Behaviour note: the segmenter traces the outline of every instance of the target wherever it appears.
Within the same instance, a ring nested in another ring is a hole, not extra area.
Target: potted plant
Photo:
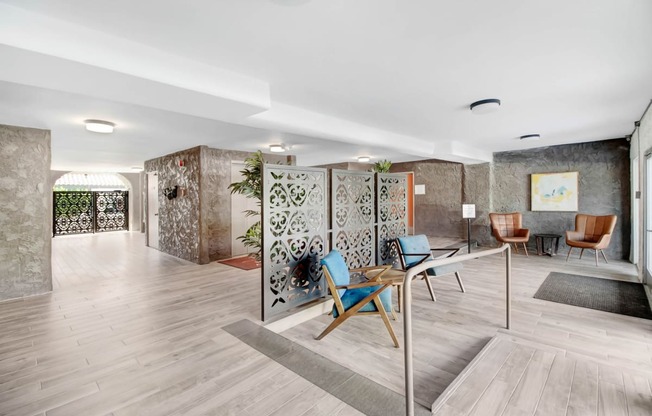
[[[260,216],[260,212],[262,193],[262,167],[265,162],[262,151],[258,151],[244,160],[245,166],[241,173],[243,177],[242,181],[233,183],[228,186],[232,194],[241,194],[248,198],[254,198],[257,200],[258,210],[248,210],[244,211],[246,216]],[[251,254],[257,261],[261,261],[262,241],[262,231],[260,219],[248,229],[243,236],[236,237],[238,240],[242,241],[245,247],[257,249],[257,251]]]
[[[371,171],[377,173],[389,173],[392,165],[392,162],[388,160],[380,160],[382,161],[375,162],[373,167],[372,167]]]

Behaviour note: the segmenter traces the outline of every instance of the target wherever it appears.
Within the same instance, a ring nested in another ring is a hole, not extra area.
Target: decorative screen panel
[[[377,224],[378,228],[377,237],[377,264],[393,264],[398,268],[398,261],[397,254],[390,243],[394,239],[398,237],[407,235],[408,220],[407,213],[407,174],[402,174],[378,173],[376,177],[377,197]]]
[[[88,233],[94,232],[94,216],[93,193],[89,191],[55,191],[53,194],[53,206],[54,210],[53,217],[53,232],[55,236],[58,235]]]
[[[375,265],[374,197],[374,174],[369,172],[361,172],[341,170],[331,170],[331,187],[332,243],[332,247],[340,252],[344,258],[349,268],[354,268]]]
[[[326,295],[326,285],[319,262],[325,255],[327,207],[327,173],[324,169],[277,165],[264,165],[263,171],[262,224],[263,233],[262,306],[262,320]]]
[[[99,191],[94,193],[95,203],[96,227],[96,232],[128,230],[128,191]]]

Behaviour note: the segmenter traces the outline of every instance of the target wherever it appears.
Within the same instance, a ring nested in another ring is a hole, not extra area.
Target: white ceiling
[[[463,162],[487,161],[493,152],[627,136],[652,97],[652,0],[504,0],[499,2],[410,0],[195,0],[191,2],[156,0],[93,2],[85,0],[0,0],[0,99],[0,122],[52,129],[53,134],[53,169],[122,170],[153,157],[199,144],[252,151],[281,140],[293,144],[300,165],[346,161],[363,154],[400,161],[432,157]],[[86,118],[109,119],[119,126],[112,136],[84,133],[80,122]],[[475,100],[497,97],[504,103],[498,112],[482,116],[472,115],[467,106]],[[519,135],[541,133],[539,142],[518,142]]]

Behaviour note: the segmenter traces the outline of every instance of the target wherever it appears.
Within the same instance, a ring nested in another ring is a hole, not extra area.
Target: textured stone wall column
[[[463,203],[468,204],[475,204],[476,208],[476,218],[471,221],[472,234],[471,239],[477,241],[478,245],[483,246],[489,246],[497,244],[491,235],[490,223],[488,214],[491,212],[491,163],[482,163],[484,164],[463,165],[463,187],[462,191],[463,195]]]
[[[52,217],[51,207],[52,192],[50,184],[50,168],[51,160],[50,131],[44,130],[0,125],[0,193],[3,197],[3,202],[0,206],[0,300],[15,298],[45,293],[52,290],[51,257]]]
[[[462,219],[462,186],[463,164],[433,160],[424,160],[426,161],[399,163],[392,165],[391,172],[414,172],[414,185],[425,185],[425,195],[415,195],[414,205],[415,209],[415,234],[425,234],[429,236],[448,237],[466,239],[466,221]]]

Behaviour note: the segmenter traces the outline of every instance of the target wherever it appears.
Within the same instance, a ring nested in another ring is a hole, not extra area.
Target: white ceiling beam
[[[158,83],[218,98],[235,106],[244,106],[250,109],[248,115],[269,108],[270,102],[269,86],[266,82],[175,55],[135,42],[88,28],[0,3],[0,43],[17,48],[52,56],[98,68],[104,69]],[[50,76],[56,76],[54,67],[50,72]]]
[[[78,94],[216,120],[359,145],[390,150],[398,154],[470,163],[487,162],[486,152],[451,142],[435,141],[404,135],[293,106],[271,101],[270,86],[267,82],[168,53],[152,47],[90,28],[0,3],[0,61],[7,64],[0,66],[0,80]]]

